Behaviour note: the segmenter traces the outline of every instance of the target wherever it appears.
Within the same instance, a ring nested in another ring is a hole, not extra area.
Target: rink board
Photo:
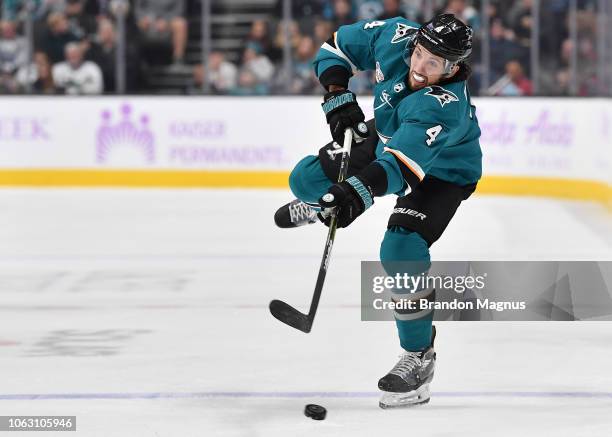
[[[8,98],[0,111],[0,186],[212,187],[286,188],[288,172],[303,156],[316,153],[318,147],[328,141],[329,136],[317,97],[276,97],[258,98],[180,97],[29,98]],[[495,98],[474,99],[482,132],[483,166],[484,177],[478,192],[485,194],[527,194],[590,200],[609,201],[612,152],[612,103],[609,99]],[[367,117],[372,117],[372,97],[360,99]]]

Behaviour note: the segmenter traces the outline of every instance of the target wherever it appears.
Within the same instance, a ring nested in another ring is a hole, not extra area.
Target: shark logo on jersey
[[[377,83],[384,81],[384,75],[381,69],[380,64],[379,62],[376,62],[376,66],[375,77]]]
[[[459,101],[458,97],[453,93],[447,90],[440,86],[434,85],[428,87],[429,91],[424,94],[436,98],[443,108],[447,103],[455,102]]]
[[[401,42],[409,38],[417,29],[402,23],[397,23],[397,27],[394,35],[391,41],[393,44]]]
[[[404,90],[404,83],[400,82],[395,84],[393,90],[397,93],[402,92],[400,91]]]

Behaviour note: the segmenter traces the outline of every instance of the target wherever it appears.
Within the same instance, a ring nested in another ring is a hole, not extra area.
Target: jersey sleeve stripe
[[[392,149],[388,147],[384,147],[384,151],[388,152],[394,155],[395,158],[401,162],[421,181],[425,178],[425,173],[421,167],[414,161],[409,158],[399,150]]]
[[[391,139],[391,137],[386,136],[382,134],[377,130],[377,133],[380,140],[385,144],[387,144]]]
[[[358,69],[355,65],[340,49],[338,45],[337,38],[337,32],[335,32],[334,37],[335,47],[326,42],[322,44],[321,48],[326,50],[330,52],[344,60],[350,65],[353,72],[354,73],[358,71]]]

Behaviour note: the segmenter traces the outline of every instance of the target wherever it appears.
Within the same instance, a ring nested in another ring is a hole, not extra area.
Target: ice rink
[[[359,261],[375,259],[394,199],[382,199],[349,229],[338,231],[327,282],[312,333],[307,335],[284,326],[270,316],[266,305],[275,297],[305,309],[312,292],[327,229],[320,225],[288,230],[275,229],[272,218],[275,208],[292,198],[287,190],[109,190],[105,189],[0,190],[0,415],[77,415],[77,436],[409,436],[608,437],[612,435],[612,322],[438,322],[437,367],[429,405],[386,412],[378,408],[377,380],[394,365],[400,351],[393,322],[360,322]],[[601,205],[536,198],[474,196],[464,204],[442,238],[432,249],[433,260],[612,260],[612,216]],[[328,419],[319,423],[303,416],[306,403],[318,403],[328,408]]]

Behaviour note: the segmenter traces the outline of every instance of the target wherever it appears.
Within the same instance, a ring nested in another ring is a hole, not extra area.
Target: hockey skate
[[[274,218],[276,225],[281,228],[292,228],[306,225],[314,223],[317,221],[317,209],[314,207],[307,204],[298,199],[296,199],[291,202],[283,206],[276,211]]]
[[[435,338],[435,327],[433,328],[432,343],[426,350],[417,352],[404,351],[400,356],[400,360],[389,373],[379,380],[378,385],[379,389],[385,392],[382,396],[379,402],[379,406],[384,409],[402,407],[408,407],[427,403],[430,399],[429,383],[433,380],[436,356],[433,345],[433,338]]]

